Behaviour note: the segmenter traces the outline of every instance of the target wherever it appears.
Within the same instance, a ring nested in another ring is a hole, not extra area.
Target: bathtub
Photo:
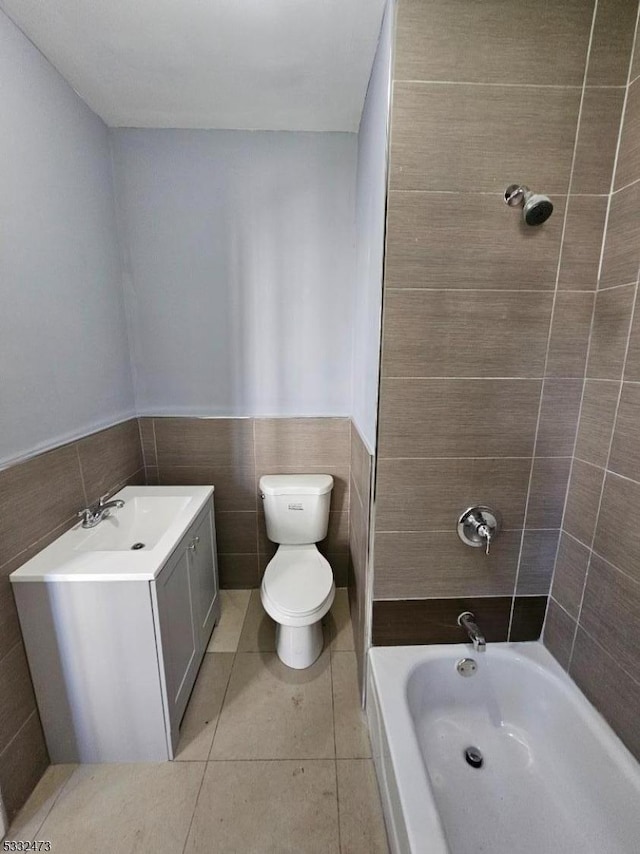
[[[367,708],[374,757],[391,848],[394,854],[636,854],[640,851],[640,765],[540,643],[489,644],[486,653],[475,653],[470,645],[446,645],[376,648],[369,652]],[[473,676],[462,677],[455,666],[461,658],[473,658],[478,666]],[[467,763],[465,752],[471,745],[482,751],[483,763],[479,769]]]

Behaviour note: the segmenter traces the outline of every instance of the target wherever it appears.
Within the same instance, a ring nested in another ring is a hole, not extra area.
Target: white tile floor
[[[9,840],[51,840],[53,854],[78,854],[90,851],[123,854],[242,854],[291,853],[382,854],[388,851],[366,726],[359,704],[354,647],[346,590],[338,590],[332,611],[325,621],[326,648],[318,662],[306,671],[293,671],[283,666],[275,654],[275,626],[261,608],[258,591],[222,591],[222,617],[214,632],[183,722],[179,747],[175,762],[158,764],[51,766],[8,833]]]

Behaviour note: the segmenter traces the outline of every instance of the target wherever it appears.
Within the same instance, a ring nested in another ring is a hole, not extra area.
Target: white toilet
[[[335,585],[330,564],[318,550],[315,543],[325,538],[328,527],[330,501],[333,479],[330,475],[265,475],[260,478],[260,489],[264,504],[267,533],[270,540],[280,544],[277,552],[266,568],[261,587],[261,600],[265,610],[277,624],[276,633],[276,647],[278,656],[285,665],[296,669],[303,669],[310,666],[319,656],[323,648],[322,618],[329,610],[335,597]]]

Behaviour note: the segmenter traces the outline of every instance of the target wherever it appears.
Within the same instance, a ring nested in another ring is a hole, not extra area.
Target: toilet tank
[[[333,479],[331,475],[317,474],[296,474],[294,475],[265,475],[260,478],[259,484],[263,502],[268,537],[272,542],[288,545],[298,545],[315,543],[325,538],[327,534],[331,491],[333,487]]]

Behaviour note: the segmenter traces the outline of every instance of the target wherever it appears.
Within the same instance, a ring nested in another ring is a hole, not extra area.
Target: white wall
[[[137,403],[139,414],[254,415],[349,415],[351,410],[351,352],[355,245],[354,212],[356,137],[352,134],[118,129],[111,131],[121,238],[125,251],[127,294]]]
[[[386,203],[387,142],[390,101],[390,83],[393,35],[394,1],[389,0],[385,13],[359,129],[356,192],[356,234],[357,244],[356,285],[354,290],[353,371],[352,417],[371,452],[375,450],[376,436],[381,313]]]
[[[134,405],[117,246],[107,129],[6,16],[0,13],[0,465],[132,415]]]

